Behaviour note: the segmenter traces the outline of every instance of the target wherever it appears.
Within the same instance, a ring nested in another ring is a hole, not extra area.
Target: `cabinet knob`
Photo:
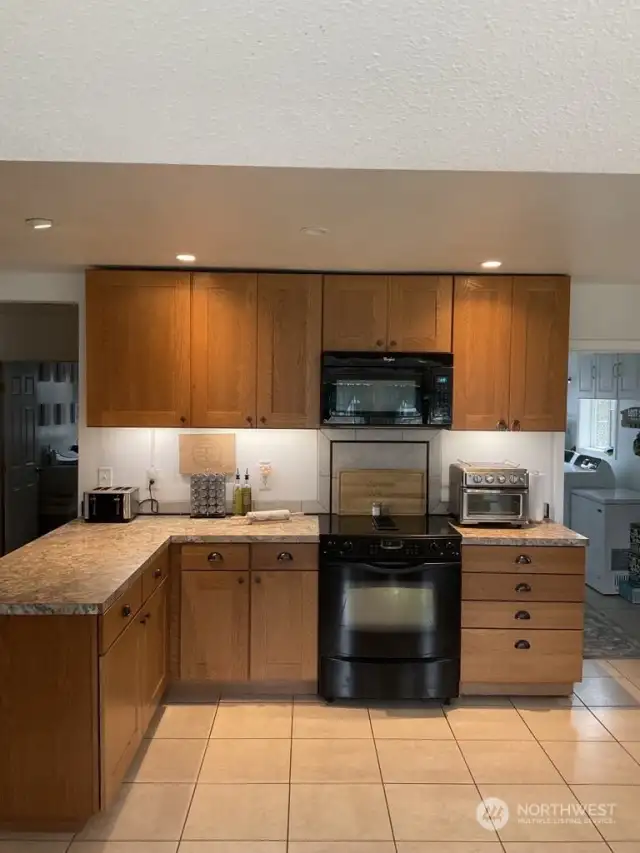
[[[143,618],[139,620],[140,624],[145,625],[146,625],[146,618]]]
[[[207,558],[208,562],[222,562],[223,560],[223,556],[218,552],[213,551],[209,554]]]
[[[397,341],[393,340],[390,341],[390,346],[393,347],[397,346]]]
[[[531,618],[530,613],[524,610],[520,610],[515,613],[514,619],[519,620],[530,620]]]
[[[528,593],[532,591],[532,590],[531,586],[527,583],[518,583],[515,588],[515,592],[522,593]]]
[[[507,424],[505,420],[504,419],[500,419],[496,424],[496,430],[501,431],[506,431],[507,429]]]
[[[240,584],[244,584],[244,577],[240,577],[237,579],[237,583]]]
[[[510,426],[511,431],[521,431],[521,425],[519,420],[518,419],[514,419],[511,424],[511,428]]]
[[[245,419],[248,424],[251,425],[253,422],[253,417],[249,415],[245,417]]]
[[[122,607],[122,615],[125,619],[132,615],[130,614],[132,613],[132,609],[130,605],[127,604]]]
[[[257,575],[256,577],[255,575],[254,582],[256,584],[261,584],[261,576]]]
[[[181,416],[180,418],[180,422],[184,424],[185,422],[186,424],[187,418],[185,416]]]
[[[515,559],[515,563],[518,564],[531,564],[532,560],[528,555],[521,554]]]
[[[382,339],[378,339],[377,341],[376,339],[376,346],[381,347],[384,345],[384,341]]]
[[[160,568],[156,568],[153,573],[153,577],[156,579],[159,579],[162,575],[162,571]]]
[[[290,552],[282,551],[284,552],[280,552],[277,556],[277,560],[280,561],[292,561],[293,557],[291,553]]]
[[[514,644],[514,648],[519,649],[530,649],[531,646],[529,641],[525,640],[519,640]]]
[[[266,417],[262,416],[260,418],[260,423],[265,424],[266,424],[267,420]]]

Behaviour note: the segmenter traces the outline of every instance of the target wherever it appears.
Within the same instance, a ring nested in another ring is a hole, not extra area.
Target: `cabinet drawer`
[[[308,544],[275,542],[276,543],[260,543],[251,546],[251,570],[259,570],[277,569],[318,570],[318,546],[314,544]]]
[[[249,544],[239,544],[216,543],[214,544],[201,544],[183,545],[181,551],[181,567],[185,570],[207,570],[211,569],[222,570],[249,570]]]
[[[146,601],[159,585],[168,577],[169,571],[169,552],[168,549],[152,562],[144,571],[142,577],[142,595],[143,601]]]
[[[467,573],[462,576],[462,599],[472,601],[504,601],[523,602],[532,601],[555,602],[580,602],[584,600],[585,585],[582,575],[558,575]]]
[[[463,629],[461,641],[461,681],[469,683],[547,683],[552,682],[567,683],[581,680],[583,639],[582,631],[561,630],[545,631],[482,629]]]
[[[111,606],[100,618],[99,628],[100,646],[100,653],[104,654],[120,634],[127,624],[132,621],[142,605],[143,599],[142,587],[143,579],[141,575]]]
[[[584,575],[585,549],[581,547],[557,547],[537,546],[533,547],[464,545],[462,549],[462,568],[464,572],[487,572],[530,573],[572,575]]]
[[[462,605],[462,628],[491,628],[536,630],[541,629],[562,629],[583,630],[583,605],[578,603],[543,602],[473,601],[465,601]]]

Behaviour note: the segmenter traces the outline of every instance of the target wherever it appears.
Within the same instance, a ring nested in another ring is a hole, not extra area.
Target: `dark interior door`
[[[8,553],[35,539],[38,535],[38,471],[36,427],[37,423],[37,399],[36,394],[37,364],[24,362],[8,362],[3,364],[3,486],[4,533],[3,538],[3,553]]]

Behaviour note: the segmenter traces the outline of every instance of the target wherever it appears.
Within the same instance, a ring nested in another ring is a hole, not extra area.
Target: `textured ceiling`
[[[29,269],[82,267],[92,265],[175,266],[177,252],[195,253],[198,265],[245,268],[477,271],[482,260],[496,258],[503,261],[502,272],[554,272],[603,281],[640,281],[638,226],[640,219],[640,177],[613,175],[559,175],[541,174],[288,169],[236,167],[0,162],[0,267]],[[29,216],[54,218],[55,228],[37,232],[23,223]],[[325,237],[307,237],[300,232],[304,226],[321,226],[329,229]]]
[[[0,5],[0,159],[379,168],[594,172],[640,172],[640,111],[638,104],[640,9],[637,0],[408,0],[257,0],[189,3],[179,0],[49,0],[45,3],[5,0]]]

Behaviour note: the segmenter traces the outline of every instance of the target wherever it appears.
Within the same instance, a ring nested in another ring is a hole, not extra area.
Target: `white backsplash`
[[[363,429],[287,430],[235,430],[237,462],[241,472],[249,468],[254,488],[254,500],[258,508],[276,505],[308,512],[328,512],[330,479],[329,460],[330,441],[385,442],[402,440],[408,444],[389,444],[378,447],[350,445],[334,449],[334,469],[350,467],[422,467],[425,459],[425,445],[407,442],[429,442],[429,512],[446,512],[448,499],[448,471],[450,463],[461,459],[479,464],[509,460],[545,474],[543,482],[544,500],[550,504],[552,517],[561,521],[562,506],[564,433],[456,432],[452,431]],[[112,467],[114,484],[139,486],[142,493],[146,488],[148,469],[155,468],[158,474],[155,492],[163,511],[188,511],[189,478],[178,473],[178,434],[186,432],[231,432],[226,430],[89,428],[83,427],[80,436],[80,493],[96,484],[98,466]],[[269,491],[258,490],[258,463],[267,460],[272,466]]]

